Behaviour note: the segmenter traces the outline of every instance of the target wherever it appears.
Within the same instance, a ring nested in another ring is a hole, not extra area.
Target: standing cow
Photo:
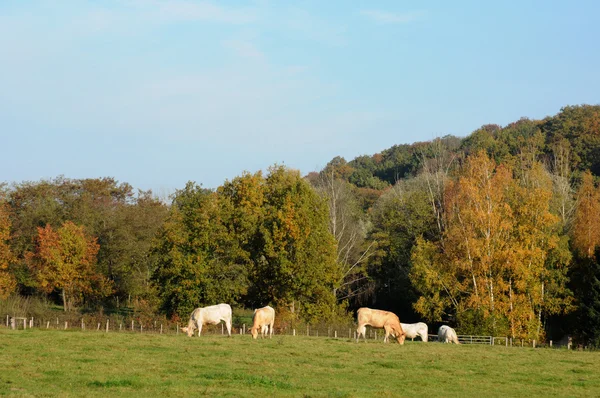
[[[253,324],[251,332],[253,339],[257,339],[258,333],[259,328],[261,332],[261,337],[264,338],[265,334],[269,332],[269,337],[272,338],[273,332],[273,328],[275,316],[275,310],[269,306],[265,306],[265,307],[254,310],[253,320]]]
[[[216,325],[222,321],[224,321],[227,329],[228,335],[231,336],[232,312],[230,305],[226,304],[219,304],[216,305],[195,309],[191,314],[187,327],[183,327],[182,331],[190,337],[192,337],[196,328],[198,329],[198,336],[201,335],[202,326],[207,324]]]
[[[456,333],[454,329],[446,325],[443,325],[439,328],[438,333],[438,341],[444,343],[449,343],[460,344]]]
[[[385,331],[384,343],[388,343],[388,338],[390,334],[397,339],[399,344],[404,344],[405,334],[400,323],[398,316],[391,312],[363,307],[358,310],[357,317],[358,325],[356,342],[358,342],[361,334],[362,334],[366,342],[366,325],[369,325],[375,328],[383,328]]]
[[[402,328],[405,333],[407,338],[411,338],[411,340],[418,336],[420,336],[423,342],[428,342],[428,325],[422,322],[413,324],[409,324],[401,323]]]

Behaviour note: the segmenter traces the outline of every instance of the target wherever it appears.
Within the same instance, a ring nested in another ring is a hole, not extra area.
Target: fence
[[[23,317],[6,315],[6,323],[2,322],[0,325],[13,329],[29,329],[33,328],[44,329],[79,330],[87,330],[107,332],[123,332],[169,334],[180,334],[180,325],[172,322],[146,321],[135,319],[124,318],[116,321],[110,318],[106,318],[101,320],[80,318],[76,320],[71,319],[67,320],[57,318],[47,319],[28,317]],[[356,339],[356,326],[351,324],[330,326],[321,324],[316,326],[306,325],[299,325],[293,328],[291,327],[275,328],[275,335],[301,336],[312,337],[325,337],[337,339]],[[460,344],[498,345],[535,348],[540,346],[536,340],[516,339],[505,337],[466,335],[457,335]],[[216,325],[204,325],[202,329],[202,335],[223,335],[228,334],[223,323]],[[236,323],[234,319],[231,333],[243,335],[250,333],[251,326],[244,323]],[[383,340],[385,334],[381,329],[367,328],[365,338],[372,340]],[[572,339],[569,337],[553,345],[552,340],[542,346],[552,348],[566,347],[568,349],[572,349]],[[427,339],[431,342],[438,342],[438,334],[429,334]]]

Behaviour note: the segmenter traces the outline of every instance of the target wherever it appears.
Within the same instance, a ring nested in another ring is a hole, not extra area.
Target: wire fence
[[[151,333],[158,334],[177,334],[182,333],[181,328],[182,324],[165,320],[147,320],[131,317],[105,317],[93,316],[74,318],[72,316],[45,318],[23,317],[6,315],[5,322],[0,323],[1,327],[17,330],[35,329],[78,330],[105,332]],[[288,325],[273,328],[275,335],[318,337],[324,337],[338,339],[356,339],[356,325],[348,324],[328,325],[324,324],[314,325],[299,324],[295,328]],[[542,343],[531,339],[521,339],[499,336],[457,335],[459,342],[468,345],[472,344],[510,347],[553,348],[573,348],[572,340],[570,336],[555,343],[551,340]],[[202,329],[202,335],[228,335],[225,325],[222,321],[219,325],[204,325]],[[250,334],[251,325],[234,318],[231,330],[232,335],[245,335]],[[364,338],[370,340],[384,340],[384,330],[368,327]],[[438,342],[438,334],[428,334],[428,342]],[[420,340],[419,336],[416,340]]]

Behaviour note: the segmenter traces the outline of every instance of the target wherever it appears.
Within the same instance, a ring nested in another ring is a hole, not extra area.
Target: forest
[[[62,176],[40,181],[6,182],[0,185],[0,301],[18,297],[36,298],[67,313],[112,312],[133,300],[148,311],[175,320],[186,319],[195,307],[225,302],[242,309],[273,305],[281,319],[317,322],[352,319],[357,307],[366,306],[394,311],[403,322],[448,323],[464,334],[481,334],[545,340],[571,335],[581,345],[600,347],[600,105],[565,106],[558,114],[539,120],[523,118],[505,126],[487,124],[463,138],[449,135],[426,142],[396,145],[379,153],[348,160],[336,156],[321,170],[302,176],[299,171],[280,165],[234,177],[212,190],[192,180],[166,200],[113,178],[71,179]]]

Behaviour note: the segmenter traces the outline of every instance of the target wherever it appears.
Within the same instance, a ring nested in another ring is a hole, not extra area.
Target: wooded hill
[[[152,310],[185,319],[194,307],[224,301],[247,309],[272,304],[283,319],[301,319],[311,322],[349,317],[355,307],[365,305],[395,311],[404,322],[448,322],[464,333],[482,333],[523,338],[559,338],[565,333],[575,334],[582,344],[600,345],[600,268],[596,251],[600,243],[600,191],[596,181],[600,171],[600,105],[564,107],[557,115],[541,120],[522,119],[506,126],[485,125],[465,138],[446,136],[432,141],[394,146],[374,155],[361,156],[349,161],[337,156],[322,170],[303,177],[296,171],[275,165],[266,172],[246,173],[211,191],[192,181],[175,193],[168,204],[111,178],[73,180],[61,177],[46,181],[4,184],[0,210],[0,295],[48,296],[69,311],[99,309],[108,310],[131,296],[142,299]]]

